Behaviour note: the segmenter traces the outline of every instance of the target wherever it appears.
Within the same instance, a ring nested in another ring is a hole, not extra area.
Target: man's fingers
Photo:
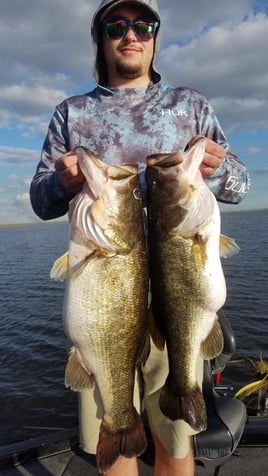
[[[72,166],[78,163],[77,157],[73,152],[69,152],[58,158],[55,162],[55,166],[56,170],[60,171],[61,170],[67,169]]]
[[[55,167],[58,173],[59,178],[63,186],[70,191],[75,193],[81,190],[85,179],[83,174],[79,166],[78,161],[76,154],[72,152],[68,152],[59,158],[55,162]]]

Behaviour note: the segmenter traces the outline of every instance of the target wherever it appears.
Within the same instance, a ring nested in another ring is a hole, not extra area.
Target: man
[[[194,136],[201,134],[207,137],[204,158],[200,168],[204,179],[219,201],[231,203],[239,203],[247,191],[249,179],[246,169],[231,151],[213,110],[207,101],[196,91],[186,88],[174,88],[161,84],[160,77],[155,68],[155,59],[158,48],[158,37],[160,18],[156,0],[104,0],[95,13],[92,23],[92,35],[96,52],[95,77],[98,84],[94,90],[87,94],[70,98],[58,105],[51,121],[42,152],[42,157],[31,185],[31,198],[33,209],[43,220],[63,216],[68,210],[69,202],[83,187],[84,177],[79,167],[74,149],[79,145],[86,147],[106,163],[127,162],[145,164],[146,157],[151,154],[185,149]],[[181,421],[171,422],[161,414],[158,403],[159,395],[167,374],[167,356],[153,347],[143,371],[145,392],[145,403],[155,445],[155,459],[154,476],[194,476],[194,465],[191,447],[191,436],[193,432],[187,424]],[[80,393],[80,427],[82,448],[89,452],[95,452],[100,420],[95,418],[96,407],[101,408],[98,395],[89,391]],[[120,456],[112,467],[105,473],[109,476],[138,476],[137,459]],[[202,362],[200,362],[199,381],[202,381]]]

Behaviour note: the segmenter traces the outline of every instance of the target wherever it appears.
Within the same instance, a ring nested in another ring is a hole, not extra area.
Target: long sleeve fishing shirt
[[[62,216],[68,211],[69,201],[74,197],[61,184],[55,166],[56,159],[79,146],[85,147],[106,163],[136,163],[145,168],[146,157],[151,154],[183,151],[194,136],[201,134],[223,146],[227,152],[222,164],[213,175],[204,179],[218,201],[235,204],[240,202],[249,188],[249,176],[245,167],[230,149],[222,129],[211,106],[206,99],[195,90],[187,88],[174,88],[158,83],[145,88],[116,89],[99,86],[89,93],[68,98],[58,105],[49,125],[40,160],[31,184],[30,195],[33,209],[39,217],[46,220]]]

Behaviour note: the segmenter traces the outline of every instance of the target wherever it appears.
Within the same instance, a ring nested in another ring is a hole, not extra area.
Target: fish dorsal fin
[[[68,277],[68,270],[69,256],[69,252],[66,252],[66,253],[58,258],[54,263],[52,268],[50,272],[50,278],[58,281],[62,281],[67,279]]]
[[[201,345],[201,349],[202,357],[207,360],[214,358],[221,353],[223,349],[224,341],[222,330],[220,324],[217,319],[211,331],[207,337],[202,343]]]
[[[236,242],[231,238],[225,235],[221,234],[220,237],[220,257],[225,258],[232,256],[238,253],[240,249]]]

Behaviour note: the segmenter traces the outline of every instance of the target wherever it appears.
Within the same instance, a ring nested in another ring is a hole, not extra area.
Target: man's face
[[[144,85],[148,85],[150,78],[150,69],[154,53],[154,38],[144,41],[138,38],[131,26],[123,38],[115,39],[107,38],[103,33],[103,51],[107,66],[109,85],[116,87],[118,79],[134,80],[138,78],[144,81]],[[113,10],[108,19],[121,18],[128,20],[148,19],[148,12],[146,18],[144,10],[131,6],[119,7]]]

